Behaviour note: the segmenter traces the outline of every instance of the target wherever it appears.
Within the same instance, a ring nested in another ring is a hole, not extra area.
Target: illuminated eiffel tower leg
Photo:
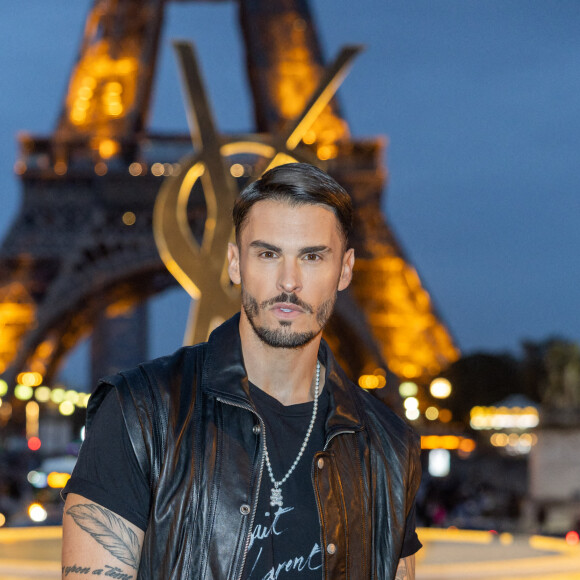
[[[22,179],[24,202],[19,215],[0,249],[0,374],[9,367],[6,377],[12,385],[19,370],[37,370],[49,382],[61,360],[81,338],[90,333],[102,310],[120,302],[136,302],[174,283],[158,258],[150,227],[150,216],[160,180],[146,171],[147,166],[140,151],[147,115],[165,2],[161,0],[95,0],[89,13],[78,59],[72,71],[66,96],[55,133],[48,138],[24,137],[21,142],[21,157],[15,166]],[[141,282],[131,288],[131,277]],[[178,160],[160,158],[160,162]],[[108,352],[118,352],[113,345]]]
[[[114,374],[122,370],[136,366],[148,358],[148,323],[147,302],[137,304],[126,304],[121,308],[109,308],[102,311],[99,318],[96,322],[91,337],[91,384],[96,385],[98,380],[105,376]]]
[[[339,295],[335,312],[328,330],[334,341],[333,346],[345,367],[355,376],[380,366],[392,370],[402,379],[424,381],[457,358],[458,352],[435,310],[414,269],[404,254],[382,212],[382,198],[388,174],[383,161],[384,147],[382,138],[355,140],[350,137],[349,130],[335,97],[329,104],[302,140],[315,154],[320,164],[351,193],[355,210],[355,226],[352,241],[357,256],[356,271],[351,288]],[[324,63],[313,18],[306,0],[290,0],[279,3],[266,0],[244,0],[240,6],[241,21],[246,43],[250,83],[256,104],[256,120],[259,130],[275,132],[295,116],[316,86],[322,74]],[[398,379],[390,374],[386,381],[392,383]],[[393,388],[391,403],[395,404],[397,396]]]

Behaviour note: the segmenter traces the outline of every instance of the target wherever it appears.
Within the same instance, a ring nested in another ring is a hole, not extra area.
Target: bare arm
[[[144,532],[113,512],[76,494],[69,493],[64,507],[63,526],[62,579],[74,579],[91,575],[111,576],[122,580],[136,579],[144,536]]]
[[[415,554],[405,558],[400,559],[398,567],[395,576],[395,580],[415,580]]]

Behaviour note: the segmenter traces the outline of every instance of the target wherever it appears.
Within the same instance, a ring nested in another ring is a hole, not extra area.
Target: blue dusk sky
[[[311,0],[311,4],[326,57],[329,61],[345,43],[366,45],[338,94],[353,137],[385,136],[388,140],[385,158],[391,176],[382,206],[399,240],[463,352],[508,350],[517,355],[522,340],[542,340],[554,335],[580,341],[580,2],[576,0],[394,0]],[[0,19],[2,90],[0,94],[0,234],[3,238],[20,205],[20,184],[13,172],[18,131],[47,135],[54,129],[80,43],[90,0],[31,0],[10,3]],[[160,131],[187,130],[175,60],[169,45],[174,38],[195,41],[219,128],[223,133],[252,130],[253,121],[235,2],[187,2],[168,5],[150,127]],[[172,351],[181,344],[189,299],[177,290],[153,301],[151,356]]]

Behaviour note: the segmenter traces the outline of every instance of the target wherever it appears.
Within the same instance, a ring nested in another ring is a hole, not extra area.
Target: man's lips
[[[272,309],[276,310],[280,310],[287,313],[294,312],[296,312],[301,313],[305,311],[302,308],[295,304],[285,303],[275,303],[272,308]]]
[[[294,313],[298,314],[303,313],[313,314],[313,308],[309,305],[301,300],[294,293],[283,293],[270,299],[266,300],[260,304],[260,309],[281,312],[283,312],[288,315]]]

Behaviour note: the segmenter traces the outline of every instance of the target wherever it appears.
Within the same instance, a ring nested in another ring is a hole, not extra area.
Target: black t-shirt
[[[281,486],[283,505],[271,507],[270,502],[271,490],[273,486],[266,465],[264,467],[255,519],[244,571],[244,579],[249,580],[264,580],[290,578],[319,580],[321,576],[322,558],[320,547],[320,526],[311,473],[313,455],[324,448],[324,425],[328,408],[328,393],[324,388],[319,396],[317,414],[314,426],[303,455],[288,479]],[[313,413],[313,402],[286,406],[251,384],[250,396],[266,427],[266,442],[274,476],[278,482],[285,476],[296,458],[304,440]]]
[[[282,486],[283,507],[270,507],[270,492],[272,485],[265,465],[264,469],[250,544],[244,571],[245,580],[280,578],[319,578],[322,561],[320,550],[320,528],[311,476],[313,455],[324,448],[324,422],[328,408],[328,393],[324,388],[320,396],[316,422],[304,454],[289,478]],[[111,391],[101,404],[81,449],[74,471],[62,494],[76,493],[107,508],[143,530],[147,528],[150,505],[150,491],[148,479],[142,474],[125,426],[121,410],[115,392]],[[266,426],[266,439],[274,476],[278,481],[286,474],[301,447],[312,412],[313,402],[286,406],[251,384],[251,397]],[[415,505],[406,521],[405,539],[401,557],[407,557],[422,547],[415,532]]]

